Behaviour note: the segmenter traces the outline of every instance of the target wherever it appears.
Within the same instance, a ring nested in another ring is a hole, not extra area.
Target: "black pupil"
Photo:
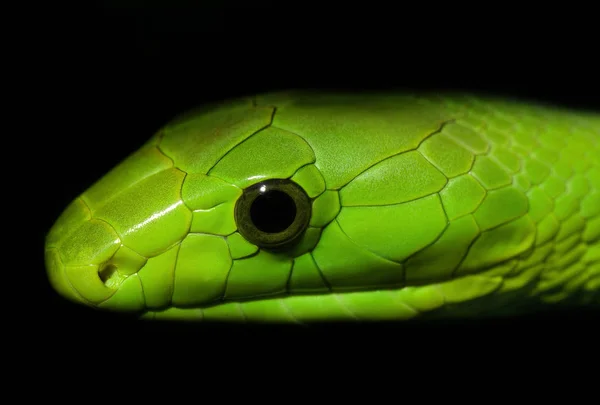
[[[296,216],[296,207],[292,198],[286,193],[276,190],[270,190],[258,196],[252,204],[250,211],[251,218],[254,225],[260,230],[267,233],[277,233],[286,230],[293,222]]]

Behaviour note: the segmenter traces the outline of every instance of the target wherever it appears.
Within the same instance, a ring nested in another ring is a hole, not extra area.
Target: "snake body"
[[[329,320],[400,320],[416,318],[515,314],[546,307],[600,305],[600,115],[514,100],[459,94],[353,94],[282,92],[232,100],[187,113],[164,126],[144,145],[73,201],[48,233],[45,250],[48,277],[55,290],[65,298],[100,309],[139,313],[143,318],[262,322],[305,322]],[[282,249],[262,248],[241,233],[235,204],[248,189],[269,179],[287,179],[304,190],[309,202],[310,221],[294,243]]]

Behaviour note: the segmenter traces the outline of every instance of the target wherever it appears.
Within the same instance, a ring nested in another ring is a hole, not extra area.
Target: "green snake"
[[[76,199],[64,211],[46,236],[45,256],[48,278],[55,291],[69,300],[103,310],[138,314],[141,318],[241,322],[365,321],[475,317],[525,313],[534,309],[600,306],[600,114],[513,99],[465,94],[360,94],[290,91],[228,100],[179,116]]]

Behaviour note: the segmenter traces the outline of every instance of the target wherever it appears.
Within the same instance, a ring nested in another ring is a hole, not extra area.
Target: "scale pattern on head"
[[[276,320],[285,321],[325,319],[406,319],[424,312],[465,311],[461,303],[479,302],[478,307],[503,306],[506,302],[539,296],[546,301],[561,301],[577,292],[587,300],[597,300],[600,283],[599,243],[600,227],[600,119],[551,108],[458,96],[446,97],[314,95],[299,93],[268,95],[232,102],[182,116],[159,131],[150,141],[71,204],[48,235],[46,254],[51,282],[61,294],[102,308],[149,312],[150,316],[216,319]],[[244,238],[236,222],[236,203],[248,188],[269,179],[290,179],[301,187],[312,202],[310,222],[297,244],[277,251],[258,247]]]

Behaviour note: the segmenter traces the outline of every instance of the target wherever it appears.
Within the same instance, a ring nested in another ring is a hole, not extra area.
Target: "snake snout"
[[[148,259],[129,247],[114,227],[106,220],[93,216],[89,207],[82,198],[76,198],[62,214],[53,226],[47,236],[45,249],[46,266],[50,284],[59,295],[74,302],[104,309],[115,309],[127,311],[138,311],[145,306],[145,298],[138,272],[146,265]]]
[[[63,297],[76,302],[95,306],[108,299],[116,292],[126,277],[138,271],[145,263],[145,259],[141,258],[122,245],[120,238],[112,226],[103,220],[92,218],[86,204],[79,197],[69,205],[50,230],[46,238],[45,255],[47,272],[51,286]]]

